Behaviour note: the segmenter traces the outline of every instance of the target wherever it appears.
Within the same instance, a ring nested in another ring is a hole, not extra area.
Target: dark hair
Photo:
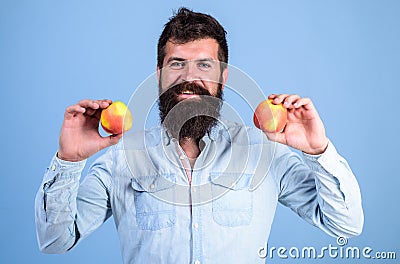
[[[215,39],[219,45],[218,52],[218,57],[219,61],[226,63],[228,62],[228,47],[226,39],[226,32],[216,19],[209,15],[201,13],[194,12],[186,8],[181,7],[170,19],[169,22],[165,24],[164,28],[158,42],[157,66],[161,69],[163,66],[163,62],[165,55],[165,47],[168,40],[172,40],[174,43],[183,44],[191,41],[208,38]]]

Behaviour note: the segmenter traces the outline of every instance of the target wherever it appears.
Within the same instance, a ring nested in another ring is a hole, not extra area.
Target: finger
[[[80,105],[82,107],[86,108],[86,110],[85,114],[89,116],[95,115],[98,111],[99,113],[98,109],[104,109],[108,107],[111,103],[113,101],[106,99],[104,100],[82,100],[77,104]]]
[[[103,109],[107,108],[112,102],[112,101],[108,99],[103,99],[105,100],[96,100],[95,102],[100,105],[98,106]]]
[[[82,100],[78,102],[78,105],[82,106],[80,107],[88,108],[97,109],[99,108],[99,104],[94,100],[84,99],[86,100]]]
[[[310,98],[301,98],[297,99],[297,100],[293,102],[293,106],[297,109],[298,108],[303,107],[308,110],[310,110],[314,108],[314,107]]]
[[[275,104],[279,104],[283,103],[283,102],[285,99],[286,98],[290,95],[287,94],[281,94],[277,95],[273,100],[274,105]]]
[[[102,111],[103,110],[107,108],[108,108],[108,107],[112,102],[112,101],[108,99],[103,99],[105,100],[98,100],[98,104],[99,104],[101,109],[99,109],[95,112],[94,116],[98,119],[100,119]]]
[[[104,100],[100,100],[106,102],[109,104],[113,103],[112,102],[112,100],[110,99],[102,99]]]
[[[283,104],[286,108],[290,109],[294,107],[293,103],[297,101],[300,97],[299,95],[295,94],[294,95],[290,95],[285,98]]]
[[[74,105],[67,107],[65,113],[65,118],[69,118],[78,115],[76,114],[81,114],[85,113],[86,109],[82,107],[79,105]]]
[[[105,108],[109,106],[112,102],[112,100],[108,99],[98,100],[94,100],[86,99],[78,102],[78,104],[82,106],[83,107],[89,107],[95,109],[99,108],[100,107]]]
[[[96,112],[99,112],[99,109],[97,109],[87,108],[85,114],[86,115],[90,116],[94,116]]]

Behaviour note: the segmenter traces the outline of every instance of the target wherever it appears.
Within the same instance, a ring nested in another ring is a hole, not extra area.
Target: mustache
[[[188,91],[198,95],[206,95],[211,96],[210,92],[209,91],[198,84],[194,82],[185,82],[174,85],[161,94],[160,96],[169,97],[173,96],[177,96],[185,91]]]

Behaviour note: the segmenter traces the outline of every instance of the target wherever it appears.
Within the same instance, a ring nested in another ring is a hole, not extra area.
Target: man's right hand
[[[122,136],[123,133],[106,137],[101,136],[98,130],[101,112],[101,111],[109,106],[112,102],[111,100],[81,100],[78,104],[67,107],[64,115],[64,119],[60,135],[59,144],[59,149],[57,154],[58,158],[67,161],[80,161],[88,158],[97,152],[105,148],[117,143]]]

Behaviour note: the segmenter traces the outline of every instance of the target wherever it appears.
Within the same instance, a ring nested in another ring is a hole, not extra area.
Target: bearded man
[[[228,77],[228,49],[225,29],[211,16],[181,8],[165,26],[158,43],[157,75],[159,82],[159,106],[161,125],[147,130],[128,134],[120,141],[122,134],[103,137],[98,132],[99,114],[110,105],[111,100],[84,100],[66,109],[57,154],[52,159],[36,197],[36,218],[39,247],[45,253],[62,253],[68,251],[95,230],[112,215],[119,235],[124,263],[265,263],[258,252],[268,239],[277,203],[283,203],[308,222],[333,236],[349,237],[360,234],[363,224],[363,215],[359,186],[349,166],[326,136],[324,126],[311,100],[294,95],[282,94],[268,96],[276,104],[281,104],[288,109],[288,121],[284,130],[278,133],[262,133],[255,128],[224,120],[220,116],[224,88]],[[87,158],[104,148],[109,149],[95,161],[81,184],[79,180]],[[301,150],[302,156],[291,151],[289,147]]]

